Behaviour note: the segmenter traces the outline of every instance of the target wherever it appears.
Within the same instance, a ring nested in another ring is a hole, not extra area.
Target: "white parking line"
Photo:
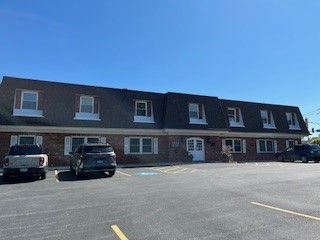
[[[115,172],[126,176],[131,177],[132,175],[122,172],[118,170]]]
[[[300,213],[288,210],[275,207],[268,205],[263,204],[255,202],[251,202],[252,204],[263,207],[286,213],[299,216],[315,220],[320,221],[320,218],[318,217],[313,216]]]

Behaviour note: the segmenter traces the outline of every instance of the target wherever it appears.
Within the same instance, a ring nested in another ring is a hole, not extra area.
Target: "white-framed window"
[[[81,96],[80,99],[80,111],[78,112],[83,113],[89,113],[93,114],[94,112],[94,97],[86,96]]]
[[[296,140],[289,139],[287,140],[286,141],[286,148],[288,148],[298,144],[298,141]]]
[[[246,153],[246,140],[242,139],[223,139],[222,146],[224,147],[229,146],[231,148],[231,152],[234,153]]]
[[[79,95],[81,96],[77,96],[78,112],[75,113],[75,115],[74,119],[77,120],[100,120],[99,111],[99,102],[97,97],[91,96]]]
[[[229,125],[232,127],[244,127],[244,124],[240,108],[228,108],[228,113]]]
[[[43,138],[42,136],[30,135],[12,135],[11,138],[10,142],[10,146],[12,146],[18,144],[25,145],[42,144],[43,142]]]
[[[189,123],[192,124],[207,124],[206,118],[205,115],[204,105],[203,104],[193,103],[189,103]]]
[[[124,139],[125,141],[125,148],[124,150],[125,154],[158,154],[158,138],[148,137],[129,137]]]
[[[74,152],[74,151],[80,144],[91,143],[106,143],[106,137],[94,136],[65,136],[64,147],[64,153],[65,155],[69,155],[70,152]]]
[[[256,141],[257,153],[272,153],[277,152],[277,142],[276,140],[268,139],[260,139]]]
[[[21,107],[22,109],[26,109],[37,110],[38,108],[38,93],[36,92],[26,91],[22,91],[21,103]]]
[[[135,109],[134,122],[150,123],[154,123],[153,110],[153,108],[152,101],[144,100],[136,100],[135,103]]]
[[[71,151],[73,152],[77,147],[78,146],[81,144],[90,143],[100,143],[100,137],[94,136],[85,136],[87,137],[79,136],[72,136],[71,139]]]
[[[269,110],[261,110],[260,113],[261,113],[261,117],[264,129],[265,128],[274,129],[276,128],[272,112]]]
[[[16,116],[39,117],[43,117],[43,111],[39,109],[39,93],[38,91],[26,90],[16,90],[15,97],[15,105],[13,111],[13,115]]]
[[[286,115],[287,120],[289,127],[289,129],[294,130],[301,130],[297,117],[296,113],[291,112],[287,112]]]

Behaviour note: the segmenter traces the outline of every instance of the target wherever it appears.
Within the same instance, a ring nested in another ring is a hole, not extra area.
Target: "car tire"
[[[284,160],[284,159],[280,154],[277,159],[279,161],[283,162]]]
[[[78,166],[77,165],[74,172],[76,177],[80,177],[80,171]]]
[[[70,166],[69,169],[71,173],[74,173],[74,170],[71,163],[70,162]]]
[[[42,181],[43,180],[46,179],[46,172],[45,172],[43,173],[42,173],[40,177]]]
[[[111,177],[115,174],[115,170],[111,171],[108,172],[109,176],[111,176]]]
[[[8,182],[10,177],[8,174],[3,174],[3,182]]]
[[[301,157],[301,161],[304,163],[308,163],[308,160],[306,156],[304,155],[302,156]]]

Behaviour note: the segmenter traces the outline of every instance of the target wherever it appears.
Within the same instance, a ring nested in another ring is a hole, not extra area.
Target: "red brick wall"
[[[101,135],[101,137],[106,137],[107,141],[113,146],[116,152],[118,164],[143,163],[175,162],[191,162],[190,158],[188,158],[186,150],[186,140],[192,136],[175,136],[171,135],[167,136],[152,136],[158,138],[158,154],[134,154],[124,155],[124,138],[131,136],[123,135]],[[49,166],[67,166],[69,163],[69,157],[64,155],[64,144],[65,136],[73,136],[76,134],[56,134],[50,133],[42,134],[28,133],[31,135],[39,135],[43,136],[43,145],[50,154],[49,159]],[[246,138],[246,153],[234,153],[233,156],[236,161],[252,161],[275,160],[275,153],[257,153],[256,148],[256,139],[250,138]],[[198,136],[204,140],[205,158],[206,162],[224,162],[228,160],[221,156],[222,147],[222,138],[218,137]],[[11,135],[19,135],[19,133],[0,133],[0,168],[2,165],[3,159],[9,148]],[[275,139],[277,142],[278,150],[282,150],[286,148],[286,139]],[[144,137],[142,136],[134,135],[134,137]],[[79,135],[77,136],[90,136],[88,135]],[[21,133],[21,135],[25,135],[25,133]]]

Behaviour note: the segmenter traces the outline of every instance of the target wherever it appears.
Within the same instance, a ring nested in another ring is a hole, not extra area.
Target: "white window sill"
[[[39,110],[23,109],[14,109],[13,112],[13,116],[31,117],[44,117],[43,115],[43,111]]]
[[[200,119],[190,118],[189,120],[189,124],[193,124],[204,125],[208,125],[208,124],[205,119]]]
[[[277,129],[276,126],[272,125],[270,125],[264,124],[263,128],[268,129]]]
[[[128,153],[124,155],[148,155],[155,154],[151,152],[149,153],[138,153],[134,152],[136,153]]]
[[[134,122],[141,123],[155,123],[154,119],[153,117],[141,116],[134,116]]]
[[[289,129],[292,130],[300,130],[302,129],[298,126],[289,126]]]
[[[243,123],[230,122],[229,124],[231,124],[228,126],[233,127],[237,127],[244,128],[245,127]]]
[[[74,120],[82,120],[97,121],[101,121],[100,117],[99,119],[99,114],[82,113],[81,113],[78,112],[76,113],[75,114]]]

